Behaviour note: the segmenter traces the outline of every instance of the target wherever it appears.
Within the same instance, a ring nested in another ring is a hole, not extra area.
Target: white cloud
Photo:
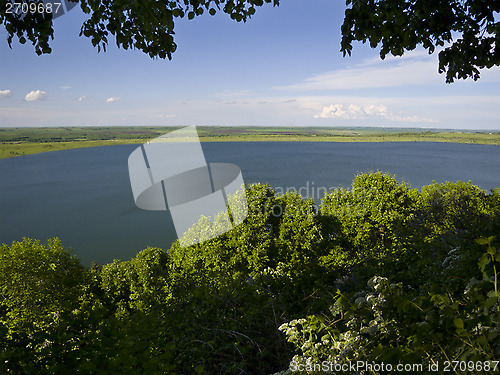
[[[314,118],[320,118],[327,119],[325,118],[350,119],[348,120],[354,119],[358,119],[364,115],[364,113],[361,107],[356,105],[351,104],[345,108],[343,104],[333,104],[335,105],[325,106],[322,111],[319,115],[315,115]]]
[[[3,90],[5,91],[0,91],[0,99],[3,99],[11,96],[12,94],[13,93],[9,90]]]
[[[329,119],[352,120],[362,120],[367,119],[380,118],[391,121],[410,122],[438,122],[432,119],[422,118],[415,116],[409,116],[401,113],[397,114],[388,111],[388,108],[382,104],[371,104],[363,106],[354,104],[350,104],[345,106],[342,104],[336,104],[328,106],[324,106],[320,114],[314,115],[314,118]]]
[[[26,95],[26,96],[24,100],[28,102],[48,99],[48,95],[46,92],[39,90],[35,91],[32,91]]]
[[[87,97],[86,96],[82,96],[78,98],[77,101],[81,102],[85,100],[86,100]]]
[[[232,90],[224,89],[224,90],[214,93],[213,97],[222,100],[232,99],[237,98],[241,98],[248,97],[251,93],[251,91],[246,89],[242,90]]]
[[[240,101],[236,105],[228,106],[212,98],[172,101],[158,105],[146,102],[133,106],[99,105],[87,97],[88,104],[77,105],[69,106],[60,107],[23,105],[19,102],[5,107],[0,100],[0,125],[5,126],[51,126],[116,125],[129,126],[141,124],[148,125],[188,125],[192,124],[213,125],[305,126],[375,126],[453,128],[472,129],[491,129],[500,130],[498,125],[500,96],[459,96],[455,95],[439,96],[423,96],[412,98],[401,96],[380,97],[376,96],[319,95],[303,96],[294,96],[295,103],[284,103],[292,97],[287,96],[254,96],[246,98],[247,104]],[[336,107],[359,117],[353,120],[328,117],[324,120],[319,116],[325,108],[336,104],[343,107]],[[268,103],[264,105],[258,103],[263,101]],[[175,114],[176,118],[166,118]]]
[[[278,88],[289,90],[306,90],[310,91],[325,90],[341,90],[398,87],[412,85],[416,86],[436,84],[443,85],[445,78],[437,72],[438,63],[435,55],[431,56],[420,52],[414,52],[402,57],[393,57],[382,60],[373,58],[349,68],[340,69],[312,76],[298,83]]]
[[[148,118],[153,119],[160,120],[171,119],[177,117],[177,115],[175,114],[151,114],[153,115],[149,115]]]
[[[60,88],[63,90],[67,90],[73,88],[70,86],[61,86]]]
[[[110,103],[115,102],[120,100],[120,97],[111,97],[105,100],[106,103]]]
[[[360,63],[353,66],[317,74],[291,85],[276,87],[277,89],[291,91],[323,91],[392,88],[398,87],[445,86],[445,75],[438,73],[438,51],[431,55],[424,51],[405,52],[405,55],[399,57],[389,56],[382,60],[378,57],[371,57]],[[481,69],[481,83],[495,83],[500,81],[500,68]],[[478,85],[470,79],[465,81],[457,80],[453,86],[466,83]]]

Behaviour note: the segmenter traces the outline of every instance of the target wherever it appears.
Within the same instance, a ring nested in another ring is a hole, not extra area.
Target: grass
[[[19,142],[7,143],[0,143],[0,159],[8,158],[18,156],[40,153],[60,150],[80,148],[101,146],[121,144],[133,144],[140,143],[140,140],[116,140],[118,141],[110,140],[86,141],[81,141],[59,142],[27,142],[23,143]]]
[[[432,129],[370,128],[340,128],[306,127],[223,127],[208,126],[197,128],[200,140],[204,142],[295,141],[336,142],[411,142],[418,141],[466,143],[500,145],[500,132],[456,131]],[[0,159],[37,153],[67,149],[122,144],[140,144],[180,127],[138,127],[76,127],[54,128],[0,128]]]

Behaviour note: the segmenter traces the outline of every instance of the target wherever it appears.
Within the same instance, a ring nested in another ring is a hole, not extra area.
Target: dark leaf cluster
[[[174,28],[176,19],[181,19],[186,17],[190,20],[206,12],[213,16],[219,11],[228,14],[230,18],[238,22],[245,22],[256,12],[256,8],[268,3],[279,4],[279,0],[143,0],[139,1],[121,0],[70,0],[79,3],[82,11],[90,17],[83,23],[80,34],[90,39],[94,47],[105,51],[112,35],[118,47],[125,49],[137,49],[147,54],[152,58],[170,59],[177,48],[174,38]],[[21,14],[13,12],[7,12],[7,0],[1,0],[0,5],[0,23],[5,25],[8,35],[8,41],[10,46],[15,36],[23,44],[28,40],[35,46],[36,54],[50,53],[49,40],[54,38],[53,21],[53,14],[46,12],[41,12]],[[38,3],[42,0],[21,0],[22,3]]]
[[[353,41],[368,42],[372,48],[380,48],[380,56],[383,60],[389,53],[398,57],[420,45],[431,54],[439,48],[439,73],[446,73],[446,82],[451,83],[456,79],[479,78],[481,69],[500,65],[500,24],[498,18],[500,10],[500,2],[495,0],[347,0],[348,7],[342,27],[341,52],[351,55]]]

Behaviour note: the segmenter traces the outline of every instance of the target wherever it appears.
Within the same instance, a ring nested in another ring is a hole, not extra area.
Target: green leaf
[[[462,319],[460,318],[455,318],[453,321],[454,324],[456,328],[461,329],[465,328],[464,327],[464,324]]]
[[[478,238],[480,239],[476,239],[475,242],[481,245],[487,245],[489,242],[487,238]]]
[[[498,297],[490,297],[484,302],[484,306],[487,310],[488,309],[495,305],[498,301]]]
[[[496,248],[493,246],[489,246],[487,250],[487,253],[491,255],[495,255],[497,252]]]
[[[478,263],[479,267],[481,271],[484,271],[486,266],[491,262],[491,257],[487,254],[483,254],[480,259]]]
[[[492,290],[486,295],[489,297],[496,297],[496,298],[500,297],[500,292],[493,290]]]

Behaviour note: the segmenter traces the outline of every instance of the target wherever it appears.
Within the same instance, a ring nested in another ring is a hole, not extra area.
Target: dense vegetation
[[[442,374],[444,361],[462,360],[475,364],[456,373],[490,374],[500,358],[500,317],[499,288],[500,255],[497,244],[500,227],[500,189],[487,193],[470,183],[436,183],[415,191],[389,175],[378,172],[357,175],[351,188],[336,190],[325,196],[320,207],[292,192],[277,196],[268,186],[254,185],[248,188],[249,216],[242,225],[219,237],[188,248],[180,248],[176,241],[168,252],[155,248],[146,248],[133,259],[85,268],[56,239],[44,244],[28,239],[0,247],[0,372],[10,374],[269,374],[300,369],[310,372],[325,360],[341,364],[362,361],[390,364],[438,364]]]

